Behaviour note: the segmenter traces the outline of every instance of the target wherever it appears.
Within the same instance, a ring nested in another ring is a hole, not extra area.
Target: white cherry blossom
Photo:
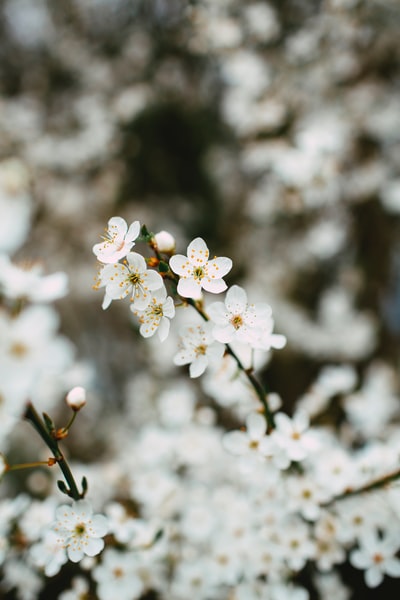
[[[357,568],[365,570],[364,576],[367,587],[377,587],[383,580],[385,574],[394,577],[400,577],[400,559],[395,556],[400,548],[400,544],[399,539],[388,534],[384,537],[380,538],[375,532],[371,531],[366,533],[360,538],[359,547],[351,552],[350,557],[351,564]]]
[[[228,288],[225,282],[222,278],[229,272],[232,267],[232,263],[231,259],[224,257],[214,258],[209,261],[209,251],[205,242],[202,238],[198,237],[191,242],[187,249],[187,256],[178,254],[171,257],[169,265],[172,271],[180,276],[177,289],[178,293],[182,296],[197,299],[201,298],[202,290],[214,293],[219,293],[224,291]]]
[[[174,364],[178,366],[190,364],[189,371],[190,377],[194,378],[200,376],[205,370],[209,363],[217,363],[221,360],[225,350],[224,345],[214,340],[211,330],[213,326],[208,322],[203,325],[193,326],[188,327],[181,332],[180,347],[178,352],[174,357]]]
[[[164,285],[161,275],[157,272],[147,268],[145,259],[139,253],[131,252],[126,257],[124,264],[120,263],[105,265],[99,275],[99,280],[96,287],[106,287],[105,297],[102,306],[104,310],[109,306],[112,300],[122,299],[130,294],[133,304],[137,310],[145,310],[151,299],[150,292],[160,288]]]
[[[73,502],[72,506],[67,505],[63,505],[58,508],[56,512],[56,518],[57,520],[53,526],[54,531],[58,534],[59,543],[66,549],[69,560],[73,562],[79,562],[85,555],[90,556],[94,556],[100,553],[104,546],[103,536],[108,532],[108,522],[105,516],[99,514],[93,515],[93,511],[90,504],[86,499]]]
[[[260,442],[266,436],[267,424],[264,416],[258,413],[251,413],[246,420],[246,431],[241,431],[237,430],[226,433],[223,438],[223,444],[226,449],[233,454],[240,455],[257,455],[261,456],[260,451]]]
[[[116,216],[111,218],[108,222],[108,227],[104,241],[93,246],[93,252],[101,263],[114,263],[126,256],[135,244],[134,240],[139,236],[140,230],[140,225],[139,221],[133,222],[129,227],[124,219]]]
[[[151,295],[150,302],[144,310],[137,310],[134,304],[130,306],[132,312],[138,317],[141,324],[139,330],[141,335],[146,338],[153,336],[157,331],[160,341],[164,341],[168,335],[170,327],[170,321],[175,315],[175,309],[172,297],[167,297],[167,293],[164,286],[159,289],[154,291]]]
[[[271,307],[265,303],[249,304],[247,300],[247,292],[241,287],[235,284],[228,291],[224,302],[215,302],[208,307],[208,313],[214,324],[213,334],[216,339],[223,343],[229,343],[236,341],[250,345],[256,348],[268,350],[273,347],[282,348],[286,342],[284,336],[272,334],[274,324]]]

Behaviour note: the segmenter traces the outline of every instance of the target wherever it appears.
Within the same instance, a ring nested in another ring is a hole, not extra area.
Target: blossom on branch
[[[187,327],[181,334],[180,347],[179,351],[174,357],[174,362],[177,366],[190,364],[189,371],[190,377],[194,378],[200,376],[205,370],[209,363],[218,363],[224,353],[225,349],[224,345],[214,340],[212,333],[212,325],[206,322],[204,325]]]
[[[230,343],[234,341],[247,344],[253,347],[268,350],[272,348],[281,348],[286,344],[286,337],[272,333],[274,324],[271,307],[267,303],[248,304],[246,291],[238,285],[234,285],[228,291],[224,302],[215,302],[208,307],[208,314],[214,323],[213,334],[215,339],[223,343]]]
[[[175,309],[172,297],[167,297],[167,293],[164,286],[152,293],[150,302],[144,310],[137,310],[135,305],[131,305],[131,310],[139,318],[140,324],[140,334],[145,338],[153,336],[157,331],[160,341],[164,341],[168,335],[170,327],[170,321],[175,315]]]
[[[222,278],[229,272],[232,267],[232,260],[226,257],[216,257],[210,260],[208,247],[202,238],[198,237],[191,242],[187,249],[187,256],[178,254],[171,257],[169,265],[172,271],[180,276],[177,289],[178,293],[182,296],[197,299],[201,298],[202,289],[214,293],[219,293],[224,291],[228,288],[225,282]]]
[[[73,562],[79,562],[85,555],[90,556],[94,556],[100,553],[104,546],[104,540],[101,538],[106,535],[108,531],[108,522],[105,516],[98,514],[93,516],[93,511],[90,504],[86,499],[73,502],[72,506],[67,505],[63,505],[58,508],[56,512],[56,516],[57,520],[53,527],[54,531],[58,534],[59,543],[66,549],[69,560]]]
[[[93,245],[93,252],[101,263],[114,263],[126,256],[135,244],[134,240],[139,236],[140,230],[140,224],[138,220],[134,222],[128,227],[126,221],[120,217],[112,217],[108,222],[108,228],[103,242]]]
[[[131,300],[137,310],[144,310],[150,302],[151,297],[149,292],[163,287],[163,280],[160,274],[154,270],[148,269],[144,257],[137,253],[133,252],[127,254],[124,264],[117,263],[104,266],[99,275],[99,280],[96,287],[106,287],[106,292],[102,307],[105,309],[109,306],[112,300],[122,299],[131,294]]]

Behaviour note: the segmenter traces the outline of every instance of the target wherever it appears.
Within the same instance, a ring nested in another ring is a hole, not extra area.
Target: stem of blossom
[[[267,433],[270,433],[275,427],[274,418],[267,401],[266,392],[264,387],[255,376],[252,369],[246,369],[240,359],[232,349],[229,344],[225,344],[227,353],[233,357],[237,364],[239,369],[245,374],[263,406],[265,418],[267,423]],[[205,321],[209,321],[209,317],[195,300],[190,298],[186,299],[187,303],[194,307],[195,309]]]
[[[253,369],[246,369],[236,354],[228,344],[225,344],[226,350],[235,360],[240,370],[245,374],[263,406],[265,418],[267,423],[267,433],[270,433],[275,427],[274,418],[267,401],[266,392],[264,387],[253,374]],[[205,321],[209,321],[209,317],[204,311],[200,302],[190,298],[181,298],[182,301],[192,306]],[[170,270],[163,275],[175,283],[175,292],[177,295],[176,288],[179,277]],[[162,260],[162,256],[153,240],[148,241],[150,247],[153,251],[158,259]]]
[[[17,464],[13,465],[7,465],[6,470],[6,472],[25,469],[38,467],[39,466],[52,466],[58,462],[54,459],[52,458],[46,461],[38,461],[34,462]]]
[[[380,489],[393,482],[400,479],[400,469],[377,479],[376,479],[365,485],[355,489],[351,488],[347,488],[344,492],[335,496],[328,501],[322,504],[323,507],[327,507],[335,502],[349,497],[359,495],[371,491]]]
[[[67,490],[67,494],[74,500],[81,500],[84,496],[84,492],[80,493],[77,486],[70,468],[64,456],[60,450],[57,442],[48,432],[44,423],[31,402],[29,402],[26,409],[24,416],[31,423],[50,450],[59,466],[69,487]]]

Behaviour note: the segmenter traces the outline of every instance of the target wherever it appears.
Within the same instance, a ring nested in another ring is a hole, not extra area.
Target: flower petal
[[[207,246],[205,242],[202,238],[198,237],[193,240],[188,246],[187,251],[188,259],[192,265],[197,266],[195,267],[205,265],[208,260],[209,255],[209,251]]]

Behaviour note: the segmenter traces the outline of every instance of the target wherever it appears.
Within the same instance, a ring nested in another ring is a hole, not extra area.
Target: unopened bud
[[[76,386],[69,391],[66,397],[66,403],[75,411],[79,411],[86,403],[86,391],[84,387]]]
[[[154,235],[158,250],[168,254],[172,254],[175,250],[176,243],[174,238],[169,232],[165,231],[161,231]]]

